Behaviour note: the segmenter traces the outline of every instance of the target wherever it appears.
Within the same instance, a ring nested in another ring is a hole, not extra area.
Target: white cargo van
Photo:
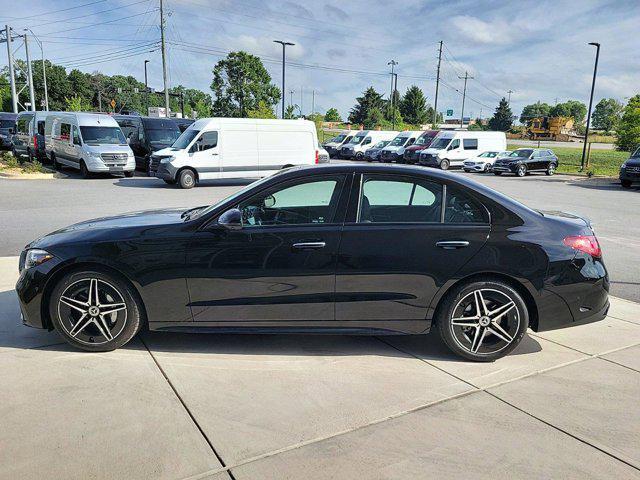
[[[341,148],[345,145],[350,142],[353,137],[359,131],[349,130],[343,130],[339,134],[323,144],[323,146],[332,159],[338,156]]]
[[[340,150],[339,157],[343,159],[347,159],[364,160],[364,152],[379,142],[387,140],[392,140],[399,133],[394,131],[364,130],[357,132],[350,142],[344,144]]]
[[[87,178],[93,173],[122,173],[128,177],[133,176],[135,168],[135,158],[119,125],[113,118],[105,114],[81,113],[55,113],[47,115],[45,122],[45,147],[47,155],[51,160],[56,168],[64,165],[81,170],[83,178]]]
[[[381,162],[389,163],[395,161],[400,163],[403,159],[405,148],[414,144],[417,139],[425,132],[421,131],[404,131],[399,133],[398,133],[388,145],[382,149],[379,158]]]
[[[445,170],[451,167],[462,167],[464,161],[487,151],[502,151],[506,150],[506,137],[504,132],[493,132],[471,131],[453,130],[451,131],[442,131],[436,136],[429,147],[420,152],[419,163],[421,165],[440,168]]]
[[[250,178],[267,176],[285,167],[300,165],[311,165],[319,162],[319,146],[314,122],[304,120],[275,120],[236,118],[207,118],[198,120],[186,129],[171,147],[156,151],[151,157],[149,174],[162,179],[169,184],[178,183],[181,188],[192,188],[200,180],[228,178]]]

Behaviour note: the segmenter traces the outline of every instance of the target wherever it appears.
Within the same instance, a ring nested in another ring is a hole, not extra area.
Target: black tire
[[[126,178],[130,178],[134,177],[135,172],[133,171],[127,171],[123,173]]]
[[[516,176],[521,177],[523,177],[527,175],[527,168],[525,164],[519,164],[516,170]]]
[[[31,149],[28,149],[27,151],[28,161],[31,163],[33,163],[36,159]]]
[[[194,171],[190,169],[186,169],[181,171],[179,175],[177,180],[180,187],[184,189],[189,189],[194,187],[196,183],[196,176]]]
[[[364,158],[364,154],[361,152],[357,152],[355,156],[355,160],[360,161],[362,161]]]
[[[126,344],[137,334],[143,324],[143,310],[132,287],[125,281],[115,275],[95,270],[84,270],[69,273],[60,279],[53,289],[49,303],[49,313],[54,327],[64,340],[74,347],[91,352],[101,352],[114,350]],[[97,297],[105,312],[104,305],[110,305],[112,309],[121,309],[105,315],[100,313],[100,307],[94,312],[88,313],[91,307],[79,303],[87,303],[89,291],[94,280],[100,293]],[[82,310],[86,309],[87,313],[83,314],[77,307],[72,307],[60,298],[75,300]],[[112,338],[102,334],[106,329]],[[117,306],[124,304],[124,308]]]
[[[176,184],[176,180],[168,179],[163,179],[163,181],[167,184],[171,185],[175,185]]]
[[[490,279],[481,279],[459,285],[446,294],[438,308],[435,319],[436,328],[444,344],[454,353],[469,360],[481,362],[491,362],[506,355],[516,348],[526,333],[529,319],[527,307],[521,296],[513,287],[502,281]],[[511,301],[513,305],[504,316],[498,315],[499,311],[494,315],[496,326],[491,318],[491,312],[500,307],[500,301],[505,308]],[[476,291],[483,292],[480,298],[487,308],[476,321],[475,319],[480,302],[476,303]],[[453,323],[454,319],[459,323],[466,323],[470,326],[464,326]],[[472,351],[477,344],[476,352]],[[489,323],[485,326],[481,326],[485,322]],[[502,338],[492,332],[497,332]]]
[[[90,173],[83,159],[80,162],[80,171],[82,178],[87,179],[91,178],[91,171]]]
[[[51,155],[51,159],[54,170],[60,171],[62,169],[62,165],[59,162],[58,163],[55,155],[52,151]]]
[[[632,182],[628,180],[621,180],[621,184],[623,188],[631,188],[632,184]]]
[[[448,159],[443,159],[440,163],[440,169],[444,170],[448,170],[450,166],[450,163]]]
[[[551,162],[548,166],[546,172],[545,170],[545,174],[548,176],[551,176],[555,174],[556,166],[557,168],[556,164],[552,163]]]
[[[492,173],[497,176],[503,175],[501,174],[504,172],[495,171]]]

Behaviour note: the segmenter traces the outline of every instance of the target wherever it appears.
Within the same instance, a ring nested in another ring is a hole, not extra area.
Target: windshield
[[[497,153],[498,152],[485,152],[480,155],[479,156],[479,157],[488,158],[492,158],[496,157]]]
[[[180,131],[176,128],[177,129],[150,129],[145,131],[148,138],[150,144],[154,144],[171,145],[177,140],[180,135]]]
[[[88,144],[93,144],[97,145],[104,144],[126,145],[126,141],[124,135],[119,127],[109,127],[87,126],[81,126],[80,129],[83,141]]]
[[[433,141],[429,147],[429,148],[434,149],[444,149],[448,146],[451,141],[451,138],[441,137],[442,138],[437,138]]]
[[[638,147],[634,153],[632,153],[631,157],[634,158],[640,157],[640,147]]]
[[[398,146],[402,146],[405,144],[409,137],[405,136],[396,136],[389,144],[389,146],[397,147]]]
[[[415,145],[421,146],[423,145],[427,146],[430,144],[434,137],[430,135],[423,135],[418,138],[414,144]]]
[[[514,151],[508,156],[511,157],[529,157],[533,152],[533,150],[529,149],[519,149]]]
[[[331,139],[328,143],[341,143],[345,140],[346,136],[346,134],[341,134]]]
[[[349,143],[349,144],[356,145],[360,144],[366,136],[367,135],[357,135],[353,137]]]
[[[15,121],[11,120],[0,120],[0,128],[6,129],[15,127]]]
[[[201,131],[193,129],[188,129],[183,132],[171,146],[173,148],[179,150],[186,149],[192,141]]]
[[[383,140],[385,141],[381,141],[376,144],[375,144],[374,148],[383,148],[389,144],[391,142],[388,140]]]

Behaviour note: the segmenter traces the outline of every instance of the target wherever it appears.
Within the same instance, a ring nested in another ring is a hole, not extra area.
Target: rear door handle
[[[291,246],[295,249],[302,250],[312,250],[324,248],[326,246],[325,242],[318,241],[320,242],[303,242],[295,243]]]
[[[437,247],[445,249],[454,249],[463,248],[469,246],[469,242],[464,240],[453,240],[449,241],[438,241],[436,244]]]

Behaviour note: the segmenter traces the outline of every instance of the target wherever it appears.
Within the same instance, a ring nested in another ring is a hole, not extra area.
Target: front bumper
[[[411,164],[417,164],[419,161],[420,153],[419,149],[414,151],[405,151],[403,155],[403,159],[404,163]]]
[[[620,170],[619,177],[621,181],[640,182],[640,167],[629,167]]]
[[[518,163],[514,163],[512,164],[494,164],[492,168],[492,171],[496,172],[507,173],[515,173],[519,164]]]
[[[136,166],[135,157],[129,157],[125,163],[119,162],[108,163],[100,158],[92,157],[88,157],[86,161],[87,169],[93,173],[114,173],[131,172],[135,171]]]
[[[395,162],[402,163],[403,159],[403,154],[397,154],[396,152],[384,151],[379,156],[380,161],[387,163]]]
[[[43,312],[43,302],[48,280],[51,278],[51,272],[60,264],[60,260],[55,257],[41,265],[27,269],[23,269],[20,273],[15,289],[18,297],[21,314],[21,320],[24,325],[36,328],[47,329],[51,330],[53,328],[50,321],[48,312]]]
[[[470,164],[464,163],[462,168],[466,171],[470,171],[481,172],[485,171],[485,169],[489,169],[486,164]]]

